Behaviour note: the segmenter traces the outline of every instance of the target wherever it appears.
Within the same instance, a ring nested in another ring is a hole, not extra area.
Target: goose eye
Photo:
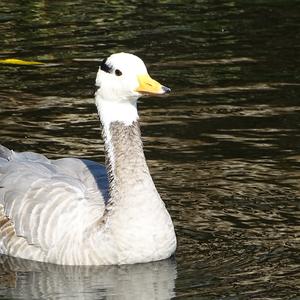
[[[118,69],[115,70],[115,75],[117,76],[121,76],[122,74],[122,72]]]

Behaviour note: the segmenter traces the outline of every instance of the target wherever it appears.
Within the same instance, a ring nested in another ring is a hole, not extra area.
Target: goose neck
[[[110,181],[111,189],[127,189],[130,187],[131,190],[135,189],[138,185],[149,179],[150,176],[143,151],[143,146],[141,138],[139,123],[136,121],[130,125],[126,125],[122,122],[117,121],[109,124],[109,126],[104,126],[105,147],[107,160],[107,164],[110,176]]]

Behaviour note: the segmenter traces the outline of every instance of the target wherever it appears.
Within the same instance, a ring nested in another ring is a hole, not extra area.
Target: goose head
[[[97,92],[95,93],[96,103],[101,121],[103,125],[108,125],[113,122],[121,122],[126,125],[130,125],[138,119],[137,104],[137,99],[146,94],[159,95],[169,93],[170,89],[162,85],[158,82],[151,78],[143,61],[138,57],[132,54],[124,53],[117,53],[110,56],[102,61],[101,65],[97,74],[96,80]]]
[[[138,57],[132,54],[126,53],[117,53],[110,56],[102,61],[101,65],[97,74],[96,85],[99,89],[97,90],[96,95],[101,95],[103,99],[119,102],[131,102],[136,100],[143,95],[148,94],[164,94],[170,92],[170,89],[162,85],[158,82],[151,78],[143,61]]]

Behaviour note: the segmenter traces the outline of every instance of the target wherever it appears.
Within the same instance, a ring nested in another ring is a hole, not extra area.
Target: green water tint
[[[51,267],[2,257],[0,265],[0,299],[14,298],[61,299],[72,297],[76,299],[189,299],[293,299],[299,298],[300,171],[300,89],[299,78],[300,12],[299,1],[159,1],[155,2],[89,1],[5,1],[0,2],[1,59],[12,58],[28,61],[48,62],[43,65],[29,66],[0,64],[0,127],[1,143],[18,151],[30,150],[45,154],[51,158],[74,156],[104,162],[100,128],[93,97],[95,78],[101,60],[111,53],[125,51],[139,55],[146,63],[152,76],[173,90],[167,98],[144,98],[138,103],[145,153],[153,179],[173,218],[178,238],[176,262],[131,267],[82,268]]]

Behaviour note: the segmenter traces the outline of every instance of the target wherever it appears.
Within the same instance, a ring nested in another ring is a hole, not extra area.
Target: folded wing
[[[75,245],[82,242],[91,229],[104,213],[105,203],[108,198],[108,184],[106,171],[104,166],[92,161],[69,158],[50,160],[42,155],[30,152],[16,153],[1,146],[0,151],[0,252],[10,255],[39,260],[46,260],[42,257],[52,252],[56,255],[66,247],[66,241]],[[33,254],[40,257],[31,257]]]

